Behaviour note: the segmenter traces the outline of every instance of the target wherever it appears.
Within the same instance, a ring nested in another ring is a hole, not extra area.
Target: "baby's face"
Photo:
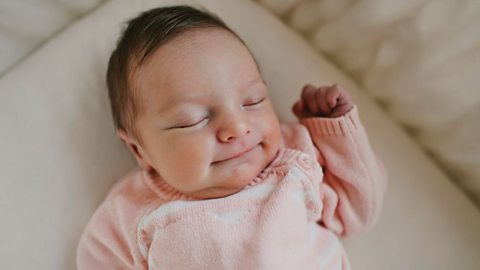
[[[140,94],[142,107],[137,118],[136,127],[143,141],[144,160],[171,186],[188,195],[200,198],[210,198],[223,197],[238,192],[253,180],[273,159],[278,149],[280,141],[280,132],[279,123],[268,95],[268,90],[261,77],[252,56],[247,49],[233,34],[221,29],[212,28],[192,30],[163,45],[146,61],[135,75],[133,81]]]

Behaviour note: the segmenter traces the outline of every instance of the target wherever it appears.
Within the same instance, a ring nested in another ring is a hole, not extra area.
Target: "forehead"
[[[234,35],[226,30],[215,28],[191,30],[161,46],[147,59],[135,74],[134,84],[141,97],[144,109],[156,109],[160,106],[171,104],[179,100],[198,96],[219,94],[225,91],[232,91],[240,88],[250,81],[261,78],[253,57],[241,41]]]

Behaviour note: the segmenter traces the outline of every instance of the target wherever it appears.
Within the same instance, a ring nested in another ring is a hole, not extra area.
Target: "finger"
[[[305,116],[305,111],[304,105],[302,100],[299,100],[292,106],[292,110],[296,117],[301,118]]]
[[[340,96],[336,99],[338,100],[337,102],[345,103],[349,103],[352,104],[352,101],[349,92],[344,88],[340,86],[336,85],[339,91],[340,91]]]
[[[321,111],[321,116],[329,116],[331,112],[331,108],[329,107],[327,103],[326,96],[327,87],[320,87],[316,94],[316,101]]]
[[[320,111],[319,107],[315,98],[315,94],[317,90],[316,88],[310,85],[304,86],[304,90],[302,94],[302,99],[307,110],[306,111],[311,113],[314,114],[318,114]]]
[[[337,102],[337,106],[335,107],[331,117],[337,117],[342,116],[350,111],[353,107],[353,103],[350,98],[347,91],[343,91],[341,96],[338,100]]]
[[[339,104],[334,110],[330,116],[331,117],[339,117],[344,115],[349,112],[352,106],[350,104],[346,103],[342,104]]]
[[[353,102],[351,97],[348,91],[347,91],[342,88],[340,88],[344,90],[342,92],[343,94],[341,98],[342,102],[346,104],[350,104],[348,105],[353,106]]]
[[[316,87],[314,85],[310,84],[305,84],[302,89],[301,98],[302,99],[304,99],[308,93],[312,92],[311,91],[316,89]]]
[[[337,104],[341,95],[342,95],[341,90],[335,85],[333,86],[328,88],[326,94],[326,100],[328,105],[331,109],[335,108],[336,105],[337,107]]]

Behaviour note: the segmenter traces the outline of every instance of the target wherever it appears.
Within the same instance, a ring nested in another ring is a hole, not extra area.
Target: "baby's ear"
[[[151,166],[147,156],[141,145],[139,144],[137,139],[134,138],[123,129],[118,128],[116,131],[117,136],[123,141],[130,151],[134,156],[137,161],[138,165],[142,168],[147,171],[149,171],[153,170],[153,167]]]

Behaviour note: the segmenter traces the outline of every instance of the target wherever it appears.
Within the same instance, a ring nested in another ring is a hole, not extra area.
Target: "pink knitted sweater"
[[[204,200],[195,200],[175,190],[161,179],[152,177],[138,168],[126,175],[123,180],[116,184],[90,221],[80,241],[77,253],[77,262],[79,270],[112,269],[325,269],[350,269],[345,253],[338,238],[358,234],[373,224],[378,216],[386,184],[386,177],[382,165],[375,157],[358,116],[355,106],[348,114],[337,118],[309,118],[301,120],[301,124],[282,125],[283,143],[273,162],[242,191],[224,198]]]

